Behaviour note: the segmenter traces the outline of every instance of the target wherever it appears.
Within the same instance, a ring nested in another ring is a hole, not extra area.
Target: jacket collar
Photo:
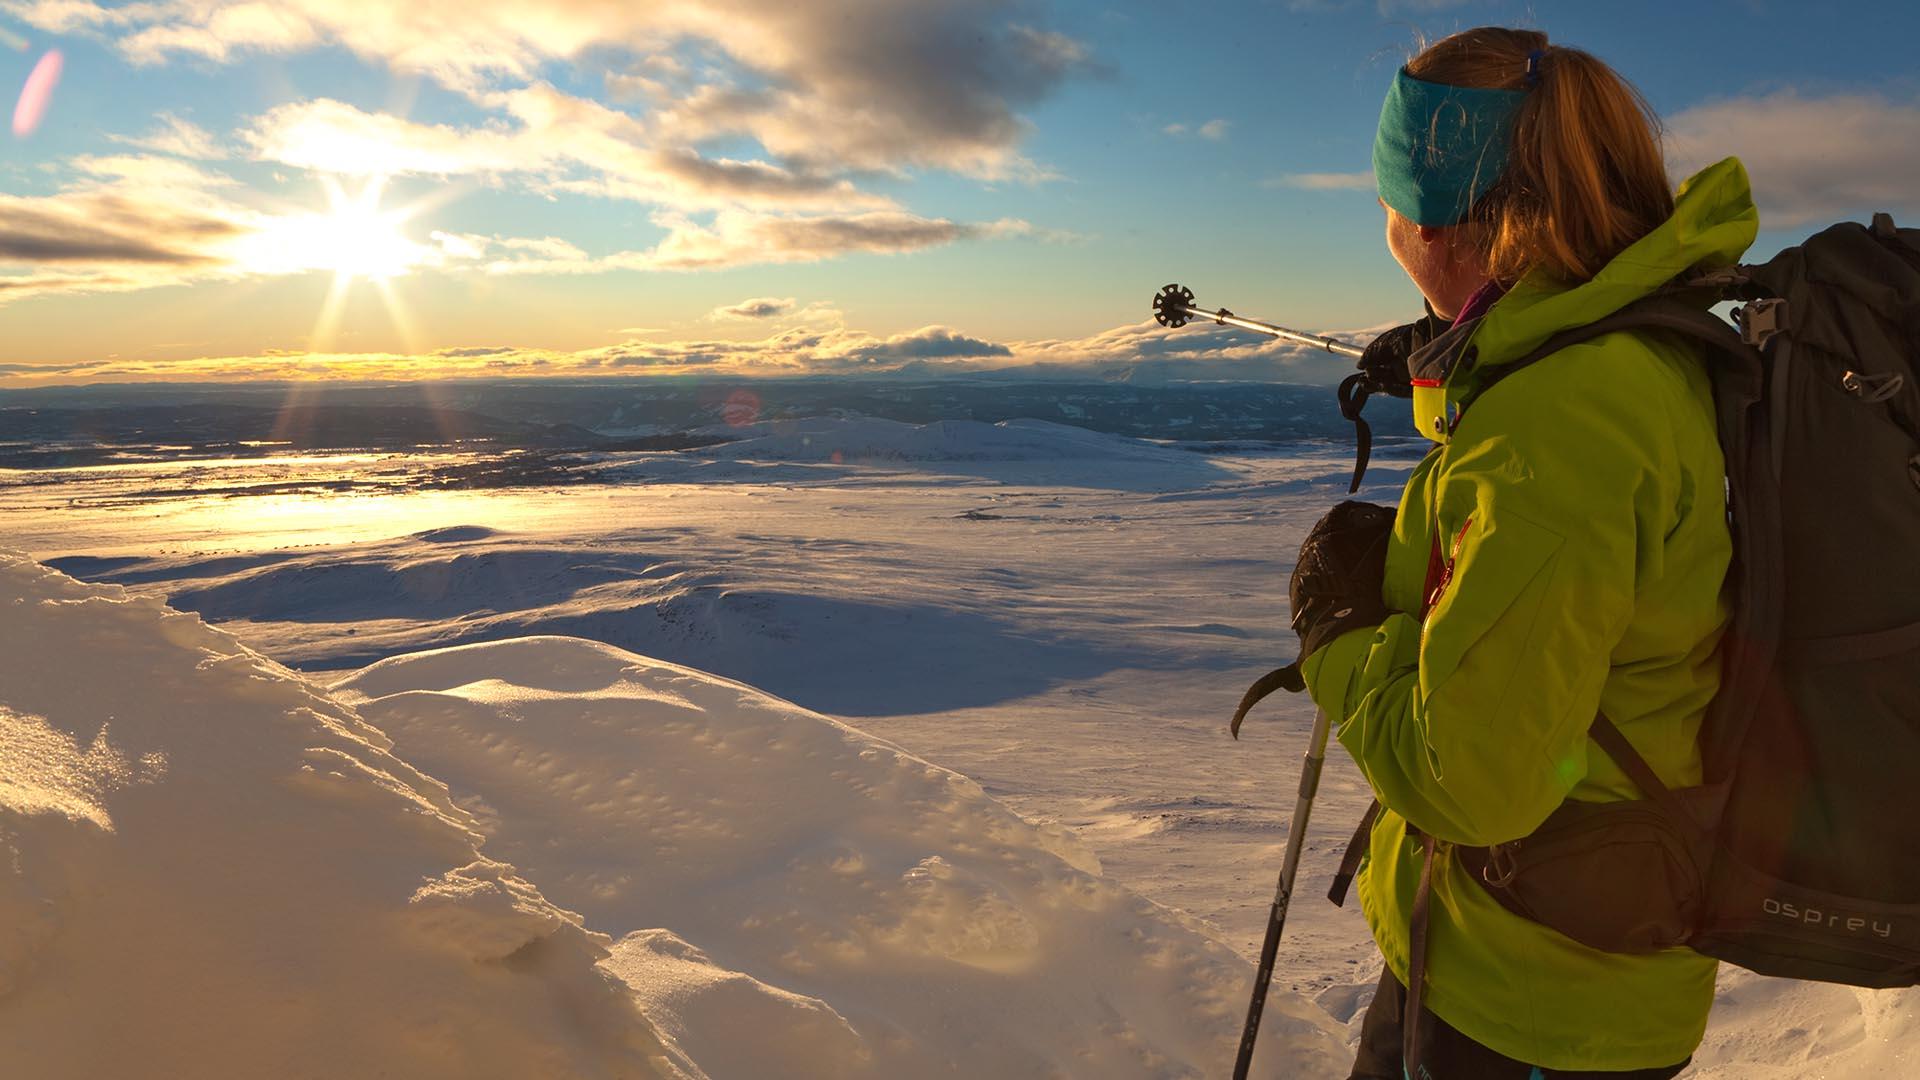
[[[1586,282],[1569,287],[1537,272],[1526,275],[1481,315],[1464,308],[1465,318],[1409,357],[1409,372],[1415,382],[1415,422],[1422,435],[1444,442],[1447,432],[1433,430],[1437,418],[1445,429],[1478,391],[1475,373],[1525,356],[1558,332],[1599,320],[1650,294],[1690,270],[1733,266],[1757,236],[1758,220],[1745,170],[1738,158],[1727,158],[1698,172],[1678,188],[1673,216],[1622,252]],[[1436,395],[1419,393],[1423,386],[1443,389],[1444,403]]]

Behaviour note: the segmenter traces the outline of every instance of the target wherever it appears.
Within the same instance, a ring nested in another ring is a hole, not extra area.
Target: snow
[[[198,620],[112,587],[84,586],[13,553],[0,555],[0,832],[7,849],[0,890],[0,1052],[9,1074],[39,1078],[129,1076],[643,1077],[692,1075],[610,973],[596,966],[609,945],[508,866],[479,854],[480,833],[443,787],[393,755],[386,737],[312,686]]]
[[[254,653],[225,631],[114,586],[82,585],[16,554],[0,557],[1,818],[15,870],[0,883],[0,910],[16,928],[0,968],[0,1055],[32,1076],[241,1075],[512,1077],[1204,1076],[1233,1053],[1250,968],[1201,926],[1101,875],[1096,859],[1065,829],[1026,822],[962,777],[831,719],[724,679],[577,638],[530,637],[394,657],[322,687]],[[1269,1007],[1267,1076],[1292,1066],[1324,1074],[1344,1056],[1344,1031],[1304,998],[1280,993]]]
[[[1289,821],[1310,709],[1286,695],[1263,703],[1236,744],[1223,731],[1242,688],[1292,652],[1283,617],[1287,562],[1305,528],[1344,493],[1351,460],[1340,447],[1203,453],[1034,422],[914,427],[852,419],[760,424],[735,443],[680,453],[605,455],[602,484],[548,490],[135,501],[140,486],[179,486],[137,471],[72,503],[61,486],[0,487],[0,522],[11,542],[75,574],[127,586],[118,606],[156,620],[160,598],[195,610],[261,653],[310,672],[304,694],[387,739],[468,839],[608,955],[587,967],[623,982],[673,1067],[712,1075],[1224,1076]],[[1342,1077],[1379,964],[1359,916],[1317,897],[1368,797],[1364,782],[1338,749],[1329,756],[1276,979],[1277,1030],[1263,1034],[1258,1067],[1288,1077]],[[1728,969],[1691,1078],[1920,1076],[1920,993],[1779,982]],[[140,753],[98,756],[90,727],[18,703],[9,668],[0,704],[53,723],[63,743],[9,720],[7,766],[29,746],[42,776],[91,778],[0,788],[9,813],[82,820],[89,805],[123,826],[127,792],[165,784],[140,771]],[[44,669],[142,670],[153,658],[121,645],[153,635],[137,620],[67,641]],[[1392,502],[1407,463],[1377,459],[1360,498]],[[370,876],[339,850],[341,889]],[[465,863],[453,854],[416,872],[421,881]],[[14,1039],[10,998],[0,996],[0,1038]],[[489,1015],[520,1025],[519,998]]]
[[[692,452],[613,456],[624,461],[609,471],[609,478],[714,482],[814,480],[852,475],[857,467],[868,482],[890,470],[918,484],[930,476],[975,478],[994,483],[1023,483],[1125,490],[1162,490],[1201,485],[1230,476],[1229,470],[1204,455],[1151,442],[1035,419],[1018,419],[991,423],[951,419],[918,425],[870,417],[823,417],[810,419],[766,421],[709,429],[736,441]]]
[[[698,1063],[735,1076],[1158,1076],[1203,1075],[1234,1053],[1249,973],[1245,961],[1200,928],[1100,875],[1097,860],[1064,829],[1025,822],[964,778],[830,719],[729,681],[579,639],[543,636],[387,659],[333,685],[336,692],[395,740],[397,752],[446,782],[487,831],[487,851],[510,862],[594,928],[619,938],[612,963]],[[1326,1071],[1344,1056],[1344,1032],[1309,1002],[1283,994],[1273,1007],[1272,1058]]]

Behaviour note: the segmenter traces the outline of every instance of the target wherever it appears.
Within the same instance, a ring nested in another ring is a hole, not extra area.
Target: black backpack
[[[1767,975],[1884,987],[1920,984],[1920,229],[1899,229],[1882,213],[1868,226],[1836,224],[1762,265],[1711,274],[1681,285],[1738,300],[1738,333],[1698,307],[1657,299],[1571,333],[1581,338],[1625,328],[1667,328],[1707,344],[1726,468],[1736,558],[1729,577],[1735,615],[1725,639],[1723,684],[1702,730],[1706,798],[1681,807],[1641,762],[1620,762],[1652,799],[1709,833],[1702,901],[1685,944],[1700,952]]]
[[[1453,847],[1453,854],[1504,906],[1599,949],[1644,952],[1680,945],[1766,975],[1878,987],[1920,985],[1920,229],[1900,229],[1883,213],[1868,227],[1839,223],[1763,264],[1694,275],[1595,323],[1565,331],[1497,372],[1496,381],[1574,344],[1620,330],[1671,332],[1703,346],[1711,370],[1735,551],[1727,585],[1735,612],[1723,642],[1724,681],[1701,730],[1705,782],[1697,788],[1670,791],[1603,715],[1590,734],[1641,788],[1647,800],[1599,804],[1568,801],[1530,836],[1488,848]],[[1368,811],[1329,896],[1342,903],[1376,811]],[[1291,683],[1276,672],[1250,689],[1239,715],[1264,693]],[[1714,301],[1739,302],[1733,327],[1708,311]],[[1424,953],[1424,904],[1415,902],[1414,950]]]

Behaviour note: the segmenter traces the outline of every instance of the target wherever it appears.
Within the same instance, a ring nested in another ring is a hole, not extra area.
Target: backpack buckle
[[[1787,301],[1779,298],[1768,298],[1749,302],[1733,312],[1740,329],[1742,339],[1746,344],[1761,350],[1774,335],[1788,331]]]
[[[1495,888],[1505,888],[1511,885],[1519,870],[1513,851],[1519,846],[1519,840],[1505,843],[1493,845],[1488,848],[1488,860],[1481,870],[1482,879],[1488,885]]]

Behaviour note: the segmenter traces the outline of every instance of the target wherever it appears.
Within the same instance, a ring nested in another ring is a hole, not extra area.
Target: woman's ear
[[[1439,227],[1421,225],[1416,228],[1421,242],[1431,245],[1442,238],[1443,230]]]

